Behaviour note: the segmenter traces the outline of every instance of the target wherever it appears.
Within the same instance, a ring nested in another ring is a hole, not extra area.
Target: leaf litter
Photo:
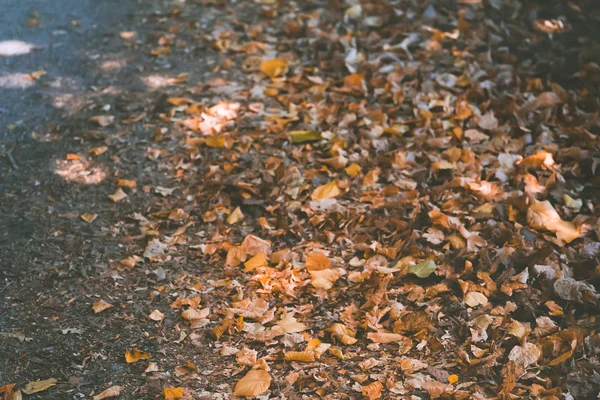
[[[149,291],[143,318],[160,327],[176,320],[171,336],[140,335],[125,352],[126,364],[143,363],[147,375],[161,381],[163,398],[182,398],[195,389],[198,373],[225,383],[218,390],[241,397],[406,398],[554,398],[598,392],[598,378],[589,389],[576,377],[598,375],[597,334],[599,225],[598,214],[598,118],[597,65],[585,61],[566,78],[552,70],[549,49],[565,33],[549,33],[519,19],[504,25],[503,16],[525,13],[518,1],[407,2],[316,2],[312,5],[261,0],[253,3],[229,3],[220,8],[208,1],[203,6],[223,18],[221,25],[195,35],[223,59],[205,82],[191,84],[186,75],[172,79],[166,99],[149,122],[130,115],[131,124],[156,124],[145,151],[144,170],[169,177],[161,181],[118,179],[108,197],[116,207],[138,207],[114,234],[133,243],[114,265],[120,277],[143,273],[151,281],[130,286],[131,290]],[[178,28],[164,32],[148,55],[167,61],[187,45]],[[178,365],[166,372],[147,359],[165,360],[165,351],[144,352],[136,347],[158,348],[176,342]],[[201,346],[215,354],[221,365],[205,373],[187,358]],[[180,3],[167,19],[175,26],[193,4]],[[89,120],[107,130],[121,119],[105,115]],[[115,385],[94,398],[117,397],[123,388]],[[30,383],[22,392],[44,391],[53,384]],[[113,307],[101,299],[92,305],[95,314]],[[83,213],[79,216],[91,225],[97,214]],[[572,7],[567,15],[577,20],[582,12]],[[253,23],[242,23],[245,12],[254,15]],[[138,196],[153,199],[141,207]],[[106,157],[105,148],[90,153]]]

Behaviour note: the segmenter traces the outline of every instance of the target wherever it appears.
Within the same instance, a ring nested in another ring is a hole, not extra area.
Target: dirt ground
[[[278,173],[254,188],[263,161],[279,157],[313,164],[318,157],[293,152],[275,129],[259,122],[247,85],[255,85],[238,50],[223,51],[240,31],[277,18],[270,1],[63,0],[53,2],[4,0],[0,17],[0,41],[19,40],[26,54],[0,55],[0,384],[15,384],[22,389],[28,382],[54,378],[57,384],[26,399],[87,399],[112,386],[124,386],[119,399],[161,398],[164,387],[186,387],[186,398],[228,398],[242,374],[223,357],[224,346],[215,341],[213,329],[230,315],[221,310],[242,291],[235,285],[249,285],[256,293],[265,294],[227,267],[224,252],[250,234],[267,236],[261,217],[269,212],[279,232],[270,238],[281,247],[302,248],[313,242],[336,244],[327,232],[352,234],[352,228],[326,228],[337,223],[324,218],[317,226],[288,195],[290,218],[276,210],[281,197],[272,195],[274,188],[290,183]],[[521,65],[519,79],[535,78],[560,83],[570,93],[588,85],[586,114],[597,112],[599,73],[590,66],[585,79],[575,75],[598,54],[598,16],[580,17],[569,32],[522,46],[516,37],[504,44],[503,62],[516,64],[531,52],[540,51],[534,65]],[[175,126],[177,99],[196,98],[207,108],[225,100],[242,102],[248,114],[237,118],[235,127],[269,150],[222,155],[218,145],[190,152],[183,128]],[[533,381],[551,391],[556,385],[580,398],[593,398],[600,387],[600,363],[579,358],[562,367],[546,367],[543,378],[526,377],[518,398],[536,398],[526,389]],[[427,254],[428,245],[401,231],[423,223],[423,213],[388,210],[389,203],[366,218],[379,230],[357,231],[357,235],[370,235],[389,248],[402,241],[400,250]],[[287,387],[282,357],[259,350],[259,355],[275,365],[280,379],[270,389],[279,398],[356,398],[362,395],[350,386],[327,386],[322,372],[309,372],[316,382]],[[303,68],[344,61],[330,56],[340,49],[327,43],[305,46],[300,32],[277,42],[278,32],[265,28],[255,35],[277,45],[277,51],[301,54]],[[550,258],[583,257],[573,264],[587,269],[576,278],[598,285],[599,274],[593,270],[598,254],[548,250],[555,243],[534,244],[536,234],[526,229],[524,235],[531,248],[516,252],[530,268]],[[175,298],[196,296],[215,311],[207,328],[194,329],[170,307]],[[594,205],[582,212],[587,219],[598,217],[598,176],[585,158],[571,180],[581,196]],[[316,332],[325,329],[329,317],[336,321],[323,293],[304,293],[293,301],[278,293],[276,302],[284,307],[314,300],[314,317],[306,317]],[[297,1],[307,24],[316,10],[342,35],[341,21],[350,24],[341,1],[323,2]],[[584,320],[595,333],[598,301],[579,304],[554,297],[569,315],[558,322],[562,329]],[[534,324],[541,312],[527,301],[547,301],[546,285],[517,293],[511,300],[518,305],[517,316]],[[167,236],[181,250],[160,262],[142,260],[149,238]],[[556,18],[550,5],[528,16],[526,1],[520,18],[514,18],[504,29],[531,35],[533,18]],[[500,362],[489,367],[490,374],[483,377],[472,366],[463,376],[498,393],[503,389]],[[416,172],[420,195],[432,188],[447,190],[445,170],[434,173]],[[135,348],[151,354],[159,370],[145,372],[149,362],[126,363],[124,353]],[[173,232],[185,225],[169,213],[182,208],[192,219],[185,244]],[[468,309],[453,297],[440,303],[447,315],[463,319]],[[126,189],[127,199],[115,203],[108,199],[122,179],[136,181],[136,189]],[[434,333],[469,337],[469,329],[453,320]],[[334,299],[348,303],[365,293],[363,289],[346,287]],[[253,222],[229,227],[227,216],[237,207]],[[218,178],[228,168],[246,171],[246,183]],[[499,228],[485,237],[492,247],[502,242],[506,231]],[[393,162],[376,149],[372,159],[385,171]],[[488,8],[483,13],[502,27],[501,18],[510,19],[510,6],[498,17]],[[317,168],[305,180],[315,187],[326,182]],[[477,256],[461,251],[447,255],[448,260],[475,260]],[[95,314],[91,306],[102,298],[113,307]],[[372,211],[352,210],[348,227]],[[306,111],[295,129],[304,130],[314,116]],[[456,2],[438,1],[436,8],[456,11]],[[590,140],[586,155],[598,155],[597,139]],[[175,372],[188,361],[198,368],[192,373]],[[133,254],[140,257],[131,269],[120,262]],[[417,398],[434,398],[424,388],[410,392]],[[155,308],[165,315],[159,324],[148,317]],[[107,125],[89,120],[99,115],[115,118]],[[435,65],[456,74],[458,66],[443,62]],[[597,241],[591,232],[585,242],[588,253]],[[585,126],[595,136],[600,130],[596,121]],[[80,218],[85,212],[97,215],[91,224]],[[591,333],[584,347],[598,342],[598,334]],[[360,347],[376,360],[379,349]],[[395,294],[409,303],[410,294],[399,289]],[[346,363],[335,368],[332,360],[324,362],[333,369],[352,369]],[[382,398],[411,398],[391,391]],[[332,252],[348,261],[355,253]],[[481,43],[477,57],[485,58],[486,44]],[[518,267],[508,269],[499,279],[507,279]],[[221,215],[216,204],[229,206],[225,216]],[[365,36],[363,46],[381,38]],[[291,98],[299,93],[276,87]],[[427,17],[428,7],[417,6],[417,11]],[[333,71],[326,79],[344,80]],[[219,253],[206,248],[219,242]],[[356,254],[370,254],[366,244]],[[440,351],[440,360],[455,351]],[[408,57],[401,51],[387,58]],[[236,338],[227,345],[243,347]],[[336,96],[361,96],[341,91]],[[459,371],[460,361],[447,367]],[[267,98],[265,110],[276,102]],[[451,291],[460,292],[455,279]],[[436,26],[450,30],[443,21]],[[405,39],[392,36],[390,43]],[[234,34],[217,34],[220,29]],[[425,232],[425,225],[413,228]]]

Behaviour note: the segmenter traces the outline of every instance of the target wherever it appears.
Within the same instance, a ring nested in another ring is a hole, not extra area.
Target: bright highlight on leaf
[[[169,388],[165,387],[164,389],[163,387],[163,395],[165,400],[181,399],[183,396],[183,391],[184,389],[180,387],[174,388]]]

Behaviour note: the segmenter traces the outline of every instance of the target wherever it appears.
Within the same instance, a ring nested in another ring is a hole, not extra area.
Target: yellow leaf
[[[458,375],[454,374],[448,376],[448,381],[450,384],[454,384],[458,382],[459,380],[459,379]]]
[[[135,349],[131,351],[127,350],[125,354],[125,358],[127,363],[134,363],[140,360],[145,360],[150,358],[151,356],[149,353],[143,352],[137,349]]]
[[[166,400],[173,399],[179,399],[183,397],[183,388],[163,388],[163,394]]]
[[[100,299],[94,303],[92,308],[95,313],[99,313],[113,307],[113,305],[104,301],[105,300]]]
[[[283,75],[287,70],[287,63],[280,59],[272,59],[264,61],[261,65],[261,71],[271,78],[274,78]]]
[[[40,381],[30,382],[22,389],[23,393],[28,394],[28,395],[46,390],[51,387],[56,385],[57,380],[53,378],[48,379]]]
[[[85,213],[80,216],[80,218],[83,220],[88,223],[92,223],[97,217],[99,215],[90,213]]]
[[[247,397],[253,397],[265,393],[271,385],[271,377],[267,371],[263,370],[250,370],[236,385],[234,391],[234,396]]]
[[[353,177],[357,176],[361,171],[361,167],[357,164],[354,163],[349,166],[345,168],[345,171],[348,176]]]
[[[228,216],[227,221],[228,224],[232,225],[236,224],[240,222],[244,219],[244,215],[241,210],[240,207],[238,207]]]
[[[566,242],[569,243],[581,236],[579,230],[570,222],[562,220],[561,218],[549,201],[536,201],[527,209],[527,220],[530,226],[535,229],[544,229],[556,233],[557,238]]]
[[[93,397],[93,400],[101,400],[113,397],[119,396],[121,391],[125,388],[122,386],[113,386]]]
[[[288,132],[292,143],[303,143],[313,141],[317,141],[322,139],[321,133],[313,130],[299,130],[295,131]]]
[[[225,145],[225,137],[223,136],[212,136],[205,139],[205,144],[210,147],[215,148],[223,148]]]
[[[334,198],[338,196],[342,193],[341,189],[340,189],[336,180],[318,187],[313,191],[311,198],[314,200],[318,200]]]
[[[244,270],[245,272],[249,272],[254,270],[257,268],[268,265],[267,264],[267,255],[264,253],[259,253],[244,263]]]

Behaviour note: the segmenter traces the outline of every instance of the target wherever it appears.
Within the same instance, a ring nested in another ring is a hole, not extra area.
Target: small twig
[[[19,168],[15,160],[10,151],[9,151],[5,153],[14,170],[18,170]]]
[[[10,281],[4,286],[5,287],[1,289],[0,292],[1,293],[9,287],[14,281]]]

